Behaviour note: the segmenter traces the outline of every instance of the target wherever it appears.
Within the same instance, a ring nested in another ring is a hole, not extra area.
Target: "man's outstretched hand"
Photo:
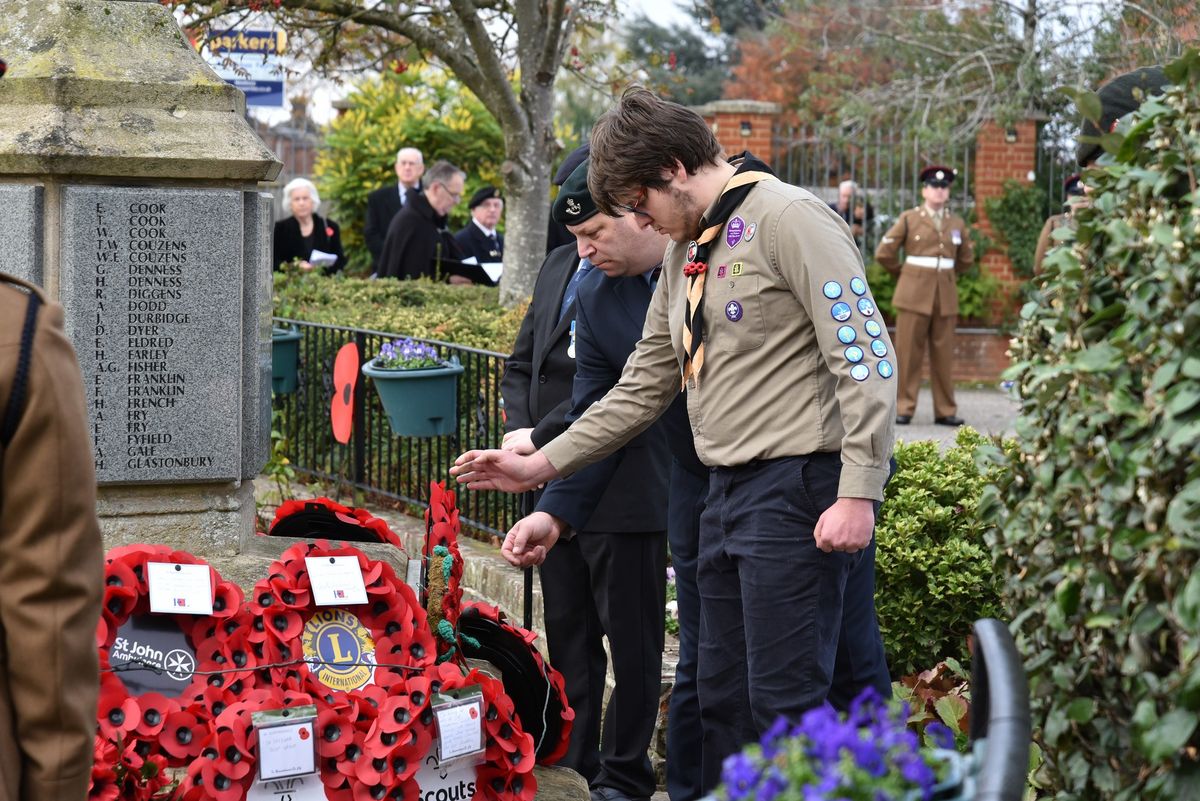
[[[556,517],[544,512],[536,512],[518,521],[507,534],[500,552],[508,562],[517,567],[525,567],[539,565],[543,563],[549,550],[553,548],[566,526],[565,522]]]
[[[459,482],[471,489],[519,492],[530,490],[558,477],[558,473],[546,457],[539,451],[526,455],[504,450],[471,450],[459,456],[450,470],[450,474]]]

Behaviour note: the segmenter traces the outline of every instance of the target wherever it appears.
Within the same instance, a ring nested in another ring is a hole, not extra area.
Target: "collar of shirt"
[[[661,261],[658,265],[642,274],[643,278],[652,289],[655,288],[657,281],[661,271],[662,264]]]
[[[936,219],[941,219],[945,217],[946,213],[946,209],[944,206],[940,211],[935,211],[927,205],[922,205],[925,212]]]
[[[478,228],[488,237],[496,236],[496,229],[489,229],[485,227],[472,217],[471,222]]]

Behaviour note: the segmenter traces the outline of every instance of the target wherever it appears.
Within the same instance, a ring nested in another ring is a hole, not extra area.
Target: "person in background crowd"
[[[965,221],[946,207],[956,172],[948,167],[935,165],[925,168],[920,174],[924,203],[903,213],[880,241],[875,256],[883,267],[899,277],[893,298],[896,315],[896,355],[898,362],[897,424],[909,425],[916,408],[925,351],[929,350],[935,424],[960,427],[965,421],[957,415],[953,378],[954,346],[958,309],[956,277],[974,264],[973,244]],[[902,264],[898,253],[902,247],[906,256]]]
[[[1074,174],[1064,180],[1064,201],[1065,211],[1051,216],[1047,219],[1039,235],[1035,251],[1033,266],[1034,274],[1039,274],[1047,252],[1054,244],[1052,235],[1055,230],[1072,223],[1074,211],[1082,205],[1086,204],[1086,196],[1079,174]]]
[[[426,276],[441,280],[449,278],[450,283],[471,283],[459,276],[451,275],[443,262],[461,260],[463,256],[454,238],[447,229],[448,213],[460,202],[465,184],[465,173],[450,162],[439,160],[430,167],[424,189],[411,194],[403,209],[391,222],[380,259],[378,276],[403,279]]]
[[[0,801],[82,801],[87,797],[93,756],[99,677],[95,632],[103,600],[102,543],[96,513],[96,487],[91,439],[80,370],[73,350],[64,333],[62,306],[47,302],[40,289],[0,273],[0,717]]]
[[[468,204],[472,219],[466,226],[455,234],[455,238],[465,257],[475,257],[479,263],[498,262],[502,261],[503,256],[504,236],[496,230],[503,212],[504,203],[497,188],[487,184],[475,192]]]
[[[372,273],[379,273],[379,260],[390,224],[405,204],[408,195],[422,190],[422,177],[425,170],[422,152],[412,147],[404,147],[397,152],[395,164],[397,183],[373,191],[368,198],[364,237],[372,258]]]
[[[558,437],[530,455],[501,450],[467,451],[450,471],[471,489],[518,491],[570,474],[616,451],[653,423],[685,388],[697,455],[710,469],[708,496],[700,520],[698,575],[702,614],[698,670],[705,791],[715,788],[723,759],[766,732],[782,715],[793,721],[827,701],[842,710],[868,686],[889,697],[891,687],[874,606],[874,521],[892,468],[895,406],[891,342],[879,319],[858,250],[844,222],[814,194],[779,181],[761,161],[746,153],[727,162],[709,125],[696,112],[632,86],[592,129],[589,190],[602,214],[627,214],[672,238],[642,335],[616,386]],[[517,536],[509,549],[516,556],[545,545]]]
[[[310,271],[319,267],[327,275],[341,271],[346,261],[337,223],[315,213],[321,202],[316,186],[305,178],[295,178],[284,187],[282,204],[285,212],[291,215],[275,223],[273,242],[273,267],[277,271],[284,264],[298,259],[301,270]],[[314,263],[314,253],[320,263]]]
[[[839,183],[839,193],[838,202],[830,205],[850,227],[856,241],[862,247],[866,227],[874,218],[874,211],[866,195],[860,192],[857,184],[850,179]]]

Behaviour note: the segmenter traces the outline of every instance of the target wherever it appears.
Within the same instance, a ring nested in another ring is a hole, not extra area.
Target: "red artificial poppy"
[[[347,343],[340,348],[335,359],[334,368],[334,389],[331,402],[331,421],[334,438],[340,443],[349,444],[353,423],[353,399],[359,368],[360,358],[357,345],[353,343]]]
[[[340,759],[337,760],[336,771],[351,779],[355,776],[358,760],[367,759],[364,748],[365,736],[362,732],[354,731],[349,743],[347,743]]]
[[[214,589],[213,598],[213,610],[212,617],[220,619],[228,618],[237,614],[241,607],[244,597],[241,588],[235,583],[228,581],[218,581]]]
[[[331,708],[319,709],[316,729],[318,753],[321,757],[340,757],[346,750],[353,740],[354,728],[352,723],[339,712]]]
[[[136,700],[129,697],[122,686],[114,689],[111,685],[105,687],[102,683],[98,708],[98,721],[102,734],[115,742],[136,729],[140,722],[140,710]]]
[[[163,752],[180,764],[184,761],[198,756],[203,746],[203,738],[207,731],[207,726],[202,724],[195,714],[187,709],[181,709],[168,715],[158,737],[158,743]]]
[[[169,714],[179,708],[179,703],[168,699],[159,693],[145,693],[135,699],[140,711],[138,724],[134,731],[141,737],[156,741],[159,733],[162,729]]]
[[[312,603],[311,587],[306,576],[302,579],[294,570],[286,570],[271,575],[268,581],[268,586],[273,596],[273,602],[277,602],[290,609],[299,610],[307,608]]]

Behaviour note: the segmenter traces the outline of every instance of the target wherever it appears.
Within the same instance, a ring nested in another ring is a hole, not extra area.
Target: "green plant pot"
[[[275,327],[272,332],[272,389],[275,394],[286,394],[294,392],[298,386],[298,368],[299,346],[302,335],[296,327],[283,328]]]
[[[442,366],[419,369],[389,369],[376,367],[373,359],[362,367],[362,373],[371,378],[387,415],[391,429],[398,436],[429,437],[453,433],[457,426],[457,391],[458,377],[465,370],[459,363],[446,363]]]

